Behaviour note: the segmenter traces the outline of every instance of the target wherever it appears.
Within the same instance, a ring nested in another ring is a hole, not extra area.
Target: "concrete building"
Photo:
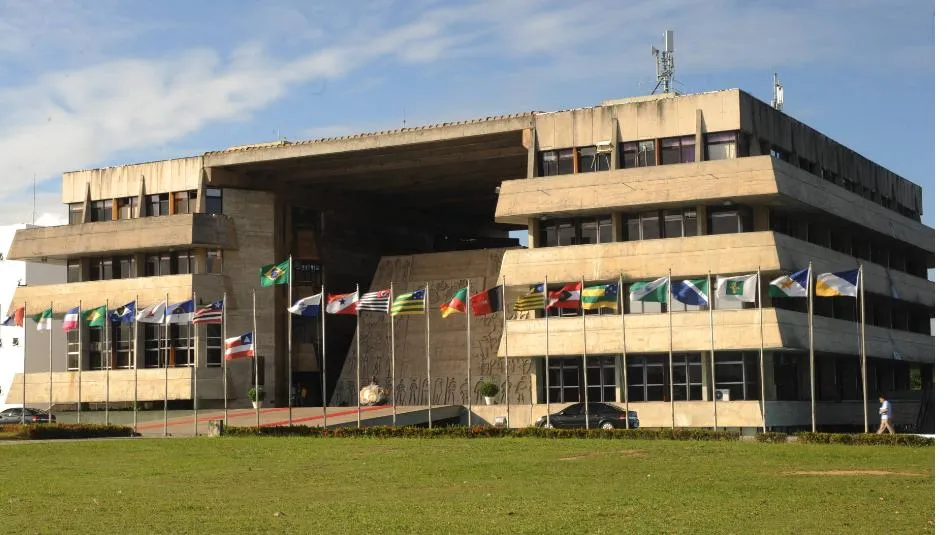
[[[53,302],[57,314],[78,304],[147,303],[196,297],[204,304],[229,294],[228,335],[250,330],[250,289],[258,287],[258,268],[294,254],[294,298],[314,294],[323,282],[330,293],[389,288],[401,293],[430,284],[432,385],[426,379],[424,320],[418,317],[396,318],[392,340],[386,314],[361,315],[361,384],[375,376],[401,405],[466,404],[480,381],[499,382],[513,425],[528,425],[545,412],[548,398],[556,410],[575,400],[623,402],[626,393],[644,426],[758,427],[764,402],[769,428],[806,427],[810,421],[807,319],[804,299],[764,299],[764,310],[749,307],[714,305],[712,346],[708,309],[625,302],[623,317],[607,308],[584,316],[511,312],[516,297],[547,277],[551,290],[582,279],[588,283],[649,280],[671,273],[674,280],[762,272],[762,283],[812,262],[816,273],[864,267],[869,395],[885,390],[894,398],[897,424],[915,424],[922,390],[933,385],[934,341],[928,326],[934,310],[934,285],[926,277],[934,262],[934,230],[922,224],[921,188],[738,89],[691,95],[662,95],[607,101],[596,107],[546,113],[537,112],[303,142],[280,142],[233,148],[190,158],[65,173],[62,198],[69,211],[69,226],[19,230],[10,251],[11,258],[66,265],[68,283],[17,289],[16,301]],[[295,318],[290,360],[286,348],[286,290],[257,288],[258,349],[263,382],[271,404],[287,403],[288,360],[293,383],[307,386],[306,405],[320,404],[320,373],[326,373],[333,405],[353,405],[356,397],[355,317],[330,316],[327,323],[328,367],[322,371],[316,322]],[[861,426],[862,410],[856,299],[816,297],[814,321],[819,425],[826,427]],[[132,369],[138,367],[138,400],[161,399],[163,336],[155,328],[115,328],[116,349],[104,358],[98,332],[87,333],[83,349],[71,341],[57,396],[76,396],[76,365],[81,362],[84,401],[102,401],[96,375],[111,365],[113,400],[132,399]],[[220,328],[200,326],[196,337],[172,328],[170,398],[189,406],[195,378],[203,407],[223,399]],[[466,369],[465,317],[439,318],[438,307],[469,280],[474,292],[500,284],[505,277],[508,322],[498,314],[473,320],[471,369]],[[240,403],[250,382],[251,367],[244,361],[229,367],[228,388]],[[473,411],[489,422],[507,408],[479,404]],[[508,233],[528,229],[528,248],[519,247]],[[396,349],[396,383],[391,385],[390,344]],[[730,396],[712,411],[715,390]],[[28,397],[49,395],[39,385]]]

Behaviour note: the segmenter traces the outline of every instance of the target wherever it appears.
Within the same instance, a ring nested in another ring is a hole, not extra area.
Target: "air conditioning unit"
[[[715,389],[715,396],[717,401],[730,401],[730,389]]]
[[[613,151],[613,147],[610,141],[601,141],[596,144],[596,153],[610,153]]]

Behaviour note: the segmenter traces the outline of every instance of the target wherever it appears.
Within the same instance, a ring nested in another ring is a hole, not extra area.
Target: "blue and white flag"
[[[671,287],[671,291],[672,295],[676,300],[688,305],[706,306],[709,302],[709,287],[707,279],[695,279],[674,282]]]
[[[164,301],[144,308],[138,312],[135,317],[136,321],[146,323],[160,324],[165,322],[166,302]]]
[[[194,302],[191,300],[187,300],[182,302],[170,305],[166,316],[166,323],[173,324],[187,324],[191,322],[194,312]]]
[[[768,293],[770,297],[807,297],[807,292],[810,274],[808,268],[796,272],[789,275],[785,274],[771,281],[769,286]]]
[[[816,282],[815,295],[824,297],[845,296],[857,297],[858,291],[859,269],[833,273],[823,273],[818,275]]]
[[[134,322],[136,313],[136,302],[134,301],[115,309],[109,313],[109,318],[110,322],[115,323],[130,324]]]
[[[291,314],[309,317],[317,317],[320,313],[320,309],[322,298],[322,293],[318,293],[318,294],[303,298],[294,303],[288,310]]]

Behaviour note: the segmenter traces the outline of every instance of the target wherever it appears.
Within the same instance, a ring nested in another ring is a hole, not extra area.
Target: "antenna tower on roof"
[[[661,51],[652,46],[652,54],[655,58],[656,62],[656,73],[657,83],[651,94],[655,94],[660,87],[663,87],[663,93],[671,93],[671,86],[674,76],[674,57],[673,30],[665,30],[664,35],[664,50]]]

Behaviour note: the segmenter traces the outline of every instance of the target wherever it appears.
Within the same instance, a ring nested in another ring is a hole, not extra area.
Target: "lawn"
[[[3,533],[460,533],[893,533],[934,531],[934,448],[629,440],[463,439],[337,439],[248,437],[244,438],[136,439],[0,444],[0,497]]]

